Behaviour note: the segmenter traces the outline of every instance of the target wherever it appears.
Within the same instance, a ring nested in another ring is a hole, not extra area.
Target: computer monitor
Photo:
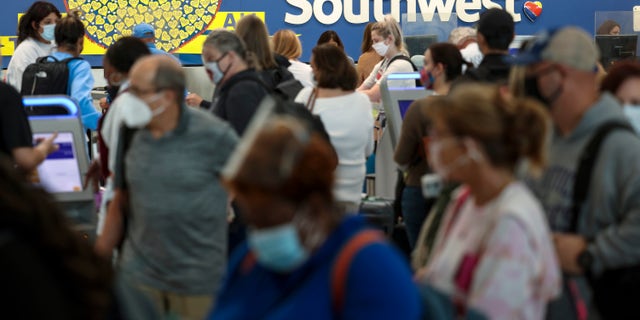
[[[636,56],[637,40],[638,36],[634,34],[628,34],[626,35],[596,35],[595,39],[596,43],[600,50],[601,54],[600,62],[605,69],[607,69],[613,65],[616,61],[630,58],[634,60]]]
[[[388,82],[418,79],[421,77],[417,71],[412,73],[402,73],[390,74],[380,82],[381,94],[382,102],[387,122],[385,131],[388,131],[392,146],[395,148],[399,139],[402,122],[407,111],[412,102],[425,97],[433,93],[433,91],[428,91],[423,87],[401,88],[403,87],[390,87]]]
[[[80,121],[77,116],[46,116],[44,117],[30,117],[29,121],[33,134],[34,144],[39,140],[50,136],[55,132],[59,133],[54,142],[59,145],[59,150],[48,155],[44,162],[32,173],[31,181],[40,186],[53,195],[58,201],[65,202],[94,201],[93,191],[90,187],[83,189],[83,181],[89,165],[85,136]]]
[[[434,43],[438,42],[438,36],[434,34],[426,34],[428,35],[404,36],[405,43],[410,56],[419,55],[423,55],[430,45]]]

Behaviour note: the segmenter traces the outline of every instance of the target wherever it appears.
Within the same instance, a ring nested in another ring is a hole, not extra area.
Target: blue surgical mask
[[[300,241],[297,230],[291,223],[263,230],[253,230],[248,233],[248,244],[251,250],[256,254],[257,260],[262,266],[273,271],[283,273],[292,271],[307,260],[309,253]]]
[[[623,111],[632,126],[636,131],[638,133],[640,133],[640,105],[636,105],[626,104],[623,107]]]
[[[48,41],[53,41],[55,38],[55,30],[56,24],[48,24],[43,26],[43,31],[41,34],[42,38]]]

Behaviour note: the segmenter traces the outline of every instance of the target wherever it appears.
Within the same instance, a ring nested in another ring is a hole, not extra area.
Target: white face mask
[[[41,34],[42,38],[48,41],[52,41],[55,40],[55,30],[56,24],[48,24],[43,26],[43,31]]]
[[[122,110],[123,120],[126,125],[131,128],[142,128],[149,124],[153,118],[157,117],[167,109],[168,105],[165,104],[153,110],[149,107],[148,103],[141,99],[129,92],[124,92],[117,97],[113,104],[118,104],[118,109]],[[148,102],[153,103],[162,98],[160,91]]]
[[[458,158],[447,164],[440,163],[440,154],[443,148],[454,143],[459,142],[457,138],[450,137],[442,140],[429,143],[429,153],[428,157],[429,163],[436,174],[444,180],[448,180],[451,172],[457,168],[470,162],[470,161],[479,162],[484,161],[484,157],[477,148],[477,144],[471,138],[465,138],[463,142],[466,147],[466,153],[457,157]]]
[[[623,111],[631,125],[635,129],[637,133],[640,133],[640,105],[625,104],[623,107]]]
[[[376,51],[377,54],[381,56],[385,56],[389,48],[389,45],[385,44],[384,41],[379,41],[379,42],[372,44],[372,48]]]

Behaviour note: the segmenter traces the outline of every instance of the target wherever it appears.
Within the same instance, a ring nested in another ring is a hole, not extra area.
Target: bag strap
[[[418,71],[418,69],[415,65],[411,60],[410,58],[402,54],[400,54],[391,58],[391,59],[387,65],[387,69],[395,60],[402,60],[406,61],[410,63],[414,71]]]
[[[384,243],[384,236],[381,232],[374,230],[364,230],[351,237],[338,254],[332,269],[331,278],[331,290],[334,309],[337,313],[343,310],[345,299],[348,274],[351,263],[356,254],[362,249],[367,246],[374,243]]]
[[[50,58],[54,60],[53,62],[59,62],[59,60],[53,56],[49,55],[48,56],[44,56],[40,57],[36,60],[36,63],[45,63],[49,62],[48,59]]]
[[[444,231],[445,238],[448,233],[449,233],[459,214],[463,206],[470,195],[470,190],[468,187],[464,186],[460,194],[457,198],[453,208],[452,216],[448,223]]]
[[[309,97],[305,106],[306,109],[310,112],[312,113],[315,106],[315,102],[316,102],[318,88],[316,87],[314,87]]]
[[[569,232],[577,233],[577,228],[578,220],[582,206],[586,198],[591,180],[592,169],[597,159],[600,146],[606,137],[611,131],[619,129],[625,130],[630,132],[634,132],[629,124],[615,121],[611,121],[604,124],[599,127],[584,149],[579,159],[578,167],[576,173],[576,177],[574,181]]]
[[[84,60],[83,58],[79,57],[71,57],[60,60],[55,57],[51,55],[47,55],[49,56],[44,56],[37,58],[36,63],[44,63],[59,62],[63,62],[67,63],[74,60]],[[50,59],[54,61],[49,61]]]
[[[79,57],[68,57],[70,58],[66,58],[61,61],[64,62],[68,64],[70,62],[76,60],[84,60],[83,58]]]

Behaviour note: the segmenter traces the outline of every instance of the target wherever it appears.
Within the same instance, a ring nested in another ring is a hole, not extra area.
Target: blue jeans
[[[401,204],[403,217],[410,246],[413,249],[418,238],[419,234],[428,212],[427,204],[422,194],[421,187],[406,186],[403,190]]]

